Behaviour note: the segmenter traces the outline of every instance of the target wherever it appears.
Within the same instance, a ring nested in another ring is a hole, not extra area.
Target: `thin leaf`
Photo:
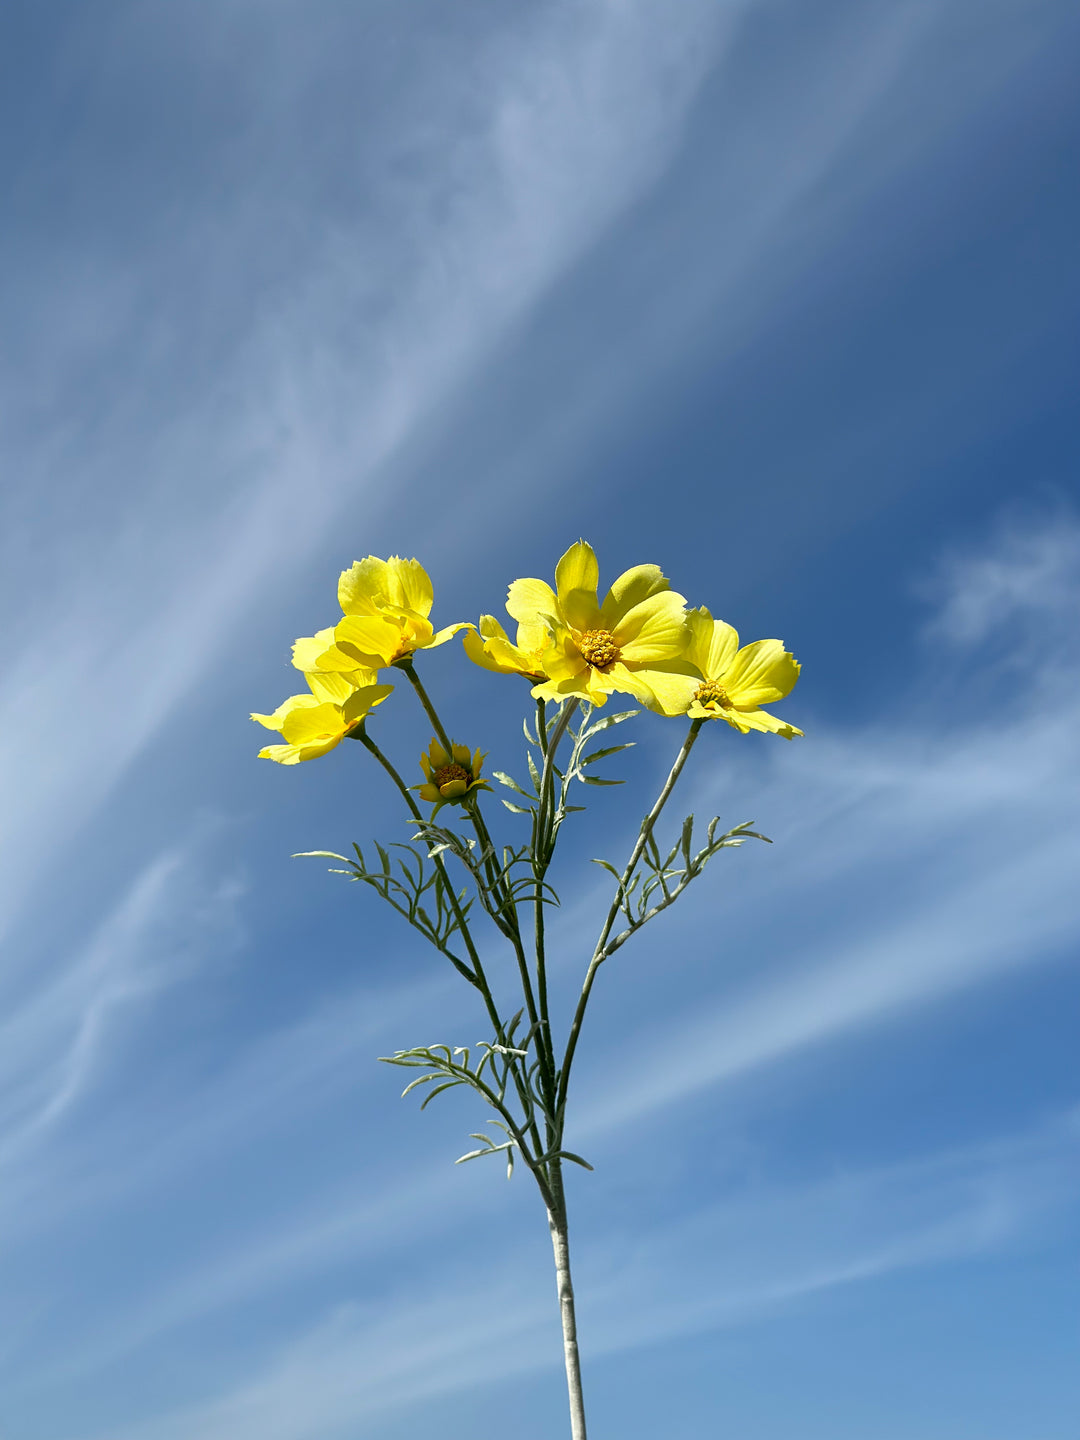
[[[524,790],[508,773],[501,771],[492,771],[494,777],[502,784],[527,798],[531,798],[526,790]]]
[[[584,736],[588,738],[602,730],[636,716],[641,713],[639,709],[635,709],[605,717],[593,724],[584,732]]]
[[[597,750],[582,758],[579,763],[583,767],[615,754],[628,748],[633,748],[637,742],[627,742],[622,744]]]
[[[559,1158],[566,1159],[581,1166],[589,1171],[594,1171],[595,1167],[575,1153],[563,1150],[558,1152]]]

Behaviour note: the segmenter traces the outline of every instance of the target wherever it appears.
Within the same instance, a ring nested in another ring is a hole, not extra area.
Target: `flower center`
[[[457,763],[452,763],[436,770],[433,776],[433,782],[438,788],[455,781],[463,781],[467,784],[471,783],[472,779],[471,773]]]
[[[714,703],[724,708],[731,708],[732,703],[727,693],[722,686],[714,682],[705,681],[701,684],[694,693],[693,700],[703,707]]]
[[[582,656],[589,665],[597,669],[604,670],[614,663],[619,657],[620,652],[610,631],[603,629],[592,629],[584,632],[578,642],[578,647]]]

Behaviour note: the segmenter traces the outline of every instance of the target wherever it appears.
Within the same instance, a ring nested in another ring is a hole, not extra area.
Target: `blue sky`
[[[4,744],[0,988],[0,1437],[10,1440],[397,1440],[431,1424],[462,1438],[497,1416],[525,1440],[563,1433],[565,1404],[547,1233],[528,1179],[451,1163],[480,1116],[454,1095],[418,1114],[377,1054],[436,1039],[472,1044],[484,1029],[464,987],[368,896],[290,852],[394,834],[398,811],[354,747],[288,772],[255,759],[261,735],[246,717],[291,693],[290,641],[334,620],[337,572],[365,553],[418,555],[433,575],[441,622],[498,610],[510,578],[545,574],[579,534],[597,547],[604,576],[647,560],[749,637],[781,635],[805,666],[784,714],[807,733],[793,744],[712,728],[693,755],[693,808],[758,824],[776,843],[721,855],[695,893],[611,962],[596,992],[569,1132],[598,1168],[571,1188],[587,1396],[597,1435],[720,1434],[763,1440],[1068,1440],[1075,1427],[1080,1100],[1076,1060],[1080,735],[1077,276],[1080,18],[1067,0],[597,0],[517,6],[219,0],[182,6],[102,3],[8,6],[0,55],[3,160],[0,594],[10,637],[0,688]],[[620,765],[632,784],[599,795],[567,848],[555,991],[567,1005],[605,894],[588,856],[619,852],[673,748],[670,727],[644,716]],[[476,671],[449,645],[426,668],[453,726],[514,770],[524,686]],[[428,736],[401,693],[378,723],[406,771]]]

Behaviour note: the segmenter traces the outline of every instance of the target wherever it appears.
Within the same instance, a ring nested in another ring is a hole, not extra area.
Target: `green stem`
[[[606,946],[623,901],[629,881],[651,835],[654,826],[671,794],[704,722],[700,720],[693,720],[678,755],[652,809],[643,822],[632,853],[619,881],[618,887],[602,929],[587,971],[571,1027],[560,1073],[555,1115],[560,1116],[565,1106],[571,1068],[587,1005],[596,973],[607,956]]]
[[[475,972],[472,982],[481,993],[498,1042],[509,1046],[511,1042],[506,1033],[463,911],[440,853],[432,859],[442,880]],[[367,733],[362,724],[354,734],[381,765],[402,795],[414,820],[422,827],[426,823],[410,791],[392,764]],[[514,1060],[512,1067],[516,1088],[525,1114],[529,1114],[531,1103],[528,1094],[527,1078],[521,1075],[518,1065]],[[538,1156],[545,1153],[534,1119],[530,1127]],[[533,1169],[539,1184],[541,1183],[539,1170]],[[531,1000],[531,991],[527,991],[527,998]],[[418,686],[420,693],[424,694],[422,686]]]
[[[482,815],[475,795],[467,798],[465,807],[472,823],[480,846],[489,889],[494,896],[502,922],[496,918],[496,924],[514,948],[523,993],[531,1027],[538,1036],[538,1048],[545,1080],[545,1102],[552,1098],[554,1064],[549,1045],[540,1033],[540,1018],[521,934],[515,899],[507,881],[499,869],[495,854],[495,847]],[[453,759],[453,746],[444,726],[411,660],[398,663],[404,670],[448,756]]]
[[[560,1161],[556,1158],[552,1163],[551,1172],[552,1201],[547,1207],[556,1273],[557,1290],[563,1334],[565,1367],[567,1380],[572,1440],[586,1440],[586,1425],[576,1325],[575,1301],[571,1275],[567,1216]]]
[[[411,657],[397,662],[397,667],[403,670],[418,696],[438,739],[445,749],[449,760],[453,761],[453,745],[416,671]]]

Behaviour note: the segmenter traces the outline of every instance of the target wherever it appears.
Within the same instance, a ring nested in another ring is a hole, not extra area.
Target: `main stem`
[[[548,1208],[548,1219],[553,1248],[558,1297],[563,1335],[564,1357],[567,1380],[572,1440],[586,1440],[586,1425],[579,1353],[577,1340],[575,1302],[571,1275],[567,1218],[560,1159],[555,1158],[548,1164],[552,1198]]]

